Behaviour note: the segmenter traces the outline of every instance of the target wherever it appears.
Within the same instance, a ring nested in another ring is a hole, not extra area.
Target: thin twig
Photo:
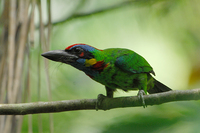
[[[6,94],[7,88],[8,70],[8,64],[6,58],[7,60],[8,40],[8,31],[9,17],[10,1],[6,0],[8,1],[4,1],[3,6],[4,7],[3,12],[1,15],[0,20],[0,28],[2,28],[2,30],[0,34],[0,59],[1,63],[0,68],[0,92],[1,90],[0,97],[0,103],[4,103],[7,102],[4,98],[6,97],[7,93]],[[5,115],[0,117],[0,132],[3,132],[5,127],[6,116]]]
[[[2,71],[1,69],[0,72],[1,70],[0,75],[1,73],[0,77],[1,75],[0,82],[1,82],[0,85],[0,97],[1,95],[0,99],[0,103],[3,103],[4,101],[6,88],[7,86],[7,74],[8,76],[7,72],[8,74],[7,70],[8,70],[6,66],[7,66],[6,59],[6,54],[5,53],[7,52],[5,52],[1,61],[1,67]]]
[[[34,38],[35,27],[34,20],[35,14],[36,0],[32,0],[31,3],[31,11],[29,21],[29,41],[32,48],[33,46],[34,48],[34,41],[35,43]],[[31,102],[31,96],[30,81],[30,75],[31,65],[31,61],[30,46],[28,45],[27,44],[28,56],[28,64],[27,79],[26,84],[27,82],[27,93],[25,93],[28,97],[27,96],[28,102]],[[28,115],[28,133],[33,133],[32,115]],[[25,100],[26,102],[26,97]]]
[[[17,95],[19,92],[20,85],[22,77],[21,74],[22,76],[23,65],[24,57],[24,53],[26,45],[27,38],[28,22],[28,11],[30,3],[30,0],[26,0],[25,3],[25,8],[23,17],[23,22],[21,28],[20,34],[19,47],[17,55],[15,73],[15,77],[13,89],[13,98],[15,103],[17,100]]]
[[[67,100],[63,101],[45,102],[28,103],[12,104],[0,104],[0,115],[24,115],[29,114],[46,113],[61,112],[65,111],[86,110],[95,110],[95,106],[97,101],[96,99],[83,99],[79,100]],[[157,105],[169,102],[180,101],[199,100],[200,98],[200,89],[194,89],[192,90],[178,90],[161,93],[146,95],[145,94],[144,98],[146,105]],[[143,106],[141,101],[137,96],[133,96],[131,97],[127,97],[109,98],[105,98],[102,102],[100,106],[98,106],[99,110],[107,110],[116,108],[135,107],[141,107]]]
[[[129,6],[129,5],[134,3],[137,1],[132,0],[130,1],[125,1],[121,3],[105,8],[97,10],[91,12],[83,13],[75,13],[68,17],[63,19],[64,20],[56,21],[58,22],[54,22],[51,24],[55,26],[61,24],[74,19],[77,18],[81,18],[91,16],[97,14],[103,13],[105,12],[114,10],[125,6]],[[45,25],[45,27],[47,26],[49,25]]]
[[[9,12],[9,23],[8,34],[9,32],[8,37],[8,61],[9,59],[8,66],[8,99],[9,103],[13,103],[14,102],[13,95],[13,85],[14,69],[15,52],[16,51],[12,49],[15,49],[15,40],[16,24],[16,0],[12,0],[10,1]]]
[[[28,11],[30,3],[30,0],[19,0],[18,3],[20,7],[19,6],[18,19],[20,25],[21,23],[19,38],[19,45],[18,50],[19,50],[17,54],[16,63],[15,76],[15,80],[13,89],[13,94],[14,102],[17,103],[22,101],[22,89],[20,89],[21,87],[22,76],[21,76],[23,72],[24,65],[24,55],[26,46],[28,31]],[[16,124],[15,123],[16,128],[14,128],[16,133],[21,133],[23,118],[22,116],[15,116]]]
[[[35,14],[36,0],[32,0],[31,5],[31,11],[29,21],[29,32],[30,36],[29,34],[29,40],[32,48],[33,46],[34,48],[34,42],[35,38],[34,40],[35,25],[35,21],[34,20]]]
[[[47,51],[48,51],[50,46],[51,38],[51,0],[47,0],[47,5],[48,9],[47,7],[48,11],[47,10],[48,14],[48,31],[47,35],[48,33],[47,37],[46,46],[44,46],[46,52]],[[52,101],[51,86],[50,82],[49,73],[48,69],[44,69],[46,70],[45,73],[47,82],[48,94],[49,101]],[[50,133],[53,133],[54,129],[53,116],[54,115],[50,113],[49,116],[49,121]],[[45,66],[45,68],[50,68],[48,67],[49,65],[47,60],[44,60]]]
[[[7,91],[8,99],[8,103],[12,103],[14,102],[13,95],[13,87],[14,78],[13,80],[14,74],[14,66],[15,54],[15,50],[12,49],[15,49],[15,42],[16,24],[16,0],[10,0],[9,3],[9,18],[8,35],[8,53],[7,51],[8,57],[8,86]],[[15,117],[11,116],[7,116],[5,121],[5,125],[3,131],[3,133],[10,133],[12,130],[12,119]]]
[[[39,0],[37,3],[39,14],[40,31],[39,36],[39,48],[38,53],[39,51],[38,56],[38,60],[37,58],[38,62],[37,66],[38,78],[38,101],[42,100],[41,99],[41,75],[40,62],[40,58],[41,60],[40,56],[42,44],[44,38],[42,32],[43,34],[44,29],[43,26],[42,17],[42,13],[41,0]],[[38,132],[41,133],[42,133],[42,116],[40,113],[38,116]]]

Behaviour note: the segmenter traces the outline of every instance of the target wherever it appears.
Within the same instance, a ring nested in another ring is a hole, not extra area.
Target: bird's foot
[[[139,98],[140,100],[141,98],[142,104],[144,108],[148,106],[145,104],[144,97],[143,96],[147,94],[143,91],[145,90],[139,90],[138,94],[137,95]]]
[[[95,108],[97,112],[99,108],[97,107],[101,106],[102,101],[107,97],[102,94],[99,94],[97,97],[96,105]]]

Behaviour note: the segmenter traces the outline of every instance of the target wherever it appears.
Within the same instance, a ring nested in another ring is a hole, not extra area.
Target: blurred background
[[[80,99],[95,99],[99,93],[105,94],[104,86],[92,80],[82,72],[68,65],[45,60],[40,54],[49,50],[64,49],[68,46],[77,43],[86,43],[99,49],[114,48],[128,48],[142,55],[152,66],[156,74],[155,78],[168,86],[174,90],[185,90],[199,88],[200,84],[200,0],[96,0],[8,0],[0,0],[0,15],[1,13],[0,25],[0,103],[15,103],[45,101],[54,101]],[[119,133],[123,132],[130,133],[134,132],[138,133],[142,133],[146,132],[151,133],[197,133],[200,129],[199,125],[200,121],[200,101],[186,101],[184,102],[176,102],[153,106],[129,108],[120,108],[107,111],[97,111],[93,110],[65,112],[50,114],[38,114],[22,116],[0,116],[0,131],[7,133],[30,133],[35,132],[46,133],[50,132],[69,133]],[[114,96],[132,96],[137,94],[137,91],[129,92],[117,91]]]

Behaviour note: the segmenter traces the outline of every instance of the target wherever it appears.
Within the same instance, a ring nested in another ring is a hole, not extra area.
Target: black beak
[[[42,54],[40,54],[44,57],[53,61],[65,63],[69,63],[74,62],[78,59],[78,56],[71,54],[64,50],[52,50],[54,51],[49,51]]]

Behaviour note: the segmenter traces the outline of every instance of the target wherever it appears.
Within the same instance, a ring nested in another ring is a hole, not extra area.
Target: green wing
[[[131,72],[134,73],[152,73],[154,76],[155,74],[152,68],[148,62],[141,56],[134,52],[133,53],[129,53],[122,55],[119,57],[117,59],[115,63],[116,66],[125,71]]]

